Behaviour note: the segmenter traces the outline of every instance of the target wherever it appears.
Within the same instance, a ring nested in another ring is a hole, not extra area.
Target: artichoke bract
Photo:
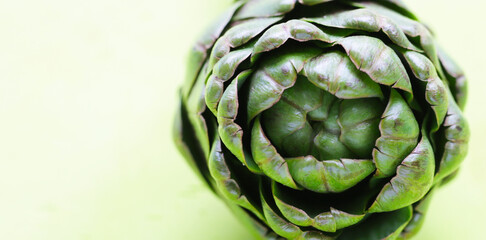
[[[186,80],[180,91],[180,105],[175,122],[175,140],[181,152],[207,185],[228,205],[259,239],[405,239],[414,235],[420,228],[434,190],[455,176],[467,152],[469,133],[468,125],[461,112],[465,104],[467,82],[462,71],[436,43],[431,31],[416,18],[399,0],[355,1],[323,0],[252,0],[236,2],[197,43],[191,52]]]

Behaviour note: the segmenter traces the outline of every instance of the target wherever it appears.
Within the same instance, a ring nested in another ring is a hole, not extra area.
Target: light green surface
[[[0,239],[19,240],[153,240],[157,239],[246,240],[252,239],[242,226],[199,180],[175,149],[171,139],[171,125],[176,99],[176,90],[184,75],[185,56],[191,44],[206,25],[229,4],[231,0],[180,1],[158,0],[121,1],[109,0],[65,1],[57,0],[35,1],[0,1]],[[430,207],[424,228],[416,239],[483,239],[486,210],[486,146],[486,105],[484,67],[486,34],[484,30],[486,2],[477,0],[407,0],[408,4],[416,14],[433,28],[442,44],[464,69],[470,81],[470,93],[466,113],[472,128],[470,152],[457,179],[437,192]]]

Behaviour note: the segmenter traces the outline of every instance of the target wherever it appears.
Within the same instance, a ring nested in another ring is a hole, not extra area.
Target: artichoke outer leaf
[[[467,80],[465,76],[463,71],[455,61],[439,46],[438,49],[438,56],[440,60],[445,71],[450,77],[447,78],[452,92],[455,100],[460,109],[463,110],[465,106],[468,92],[468,87]]]
[[[408,206],[394,211],[382,213],[376,213],[371,215],[359,224],[350,228],[345,230],[339,239],[348,240],[353,240],[357,239],[364,240],[375,240],[380,239],[389,240],[393,240],[397,239],[402,231],[410,221],[412,218],[412,206]]]
[[[376,97],[383,98],[383,95],[378,84],[374,82],[365,74],[357,69],[345,54],[339,51],[331,51],[318,56],[305,63],[303,74],[311,82],[318,87],[332,94],[341,99],[346,99],[365,98]]]
[[[299,226],[306,227],[314,225],[314,219],[309,216],[305,211],[294,206],[287,204],[281,200],[273,193],[275,202],[278,208],[284,217],[291,222]],[[334,225],[334,229],[328,230],[330,229],[326,229],[328,233],[329,232],[335,232],[335,223]]]
[[[266,221],[269,227],[279,235],[284,237],[288,239],[305,240],[332,240],[336,239],[338,235],[334,236],[325,236],[322,232],[314,231],[304,231],[298,226],[288,221],[270,206],[269,202],[272,199],[266,199],[266,194],[262,193],[263,189],[261,187],[261,197],[262,207]]]
[[[402,15],[406,16],[408,18],[415,20],[417,20],[417,17],[411,12],[409,10],[405,3],[401,0],[379,0],[384,3],[389,3],[394,5],[398,8],[397,9],[393,9]]]
[[[285,240],[280,237],[267,226],[265,225],[263,221],[257,221],[257,217],[246,211],[238,205],[235,204],[228,200],[223,199],[225,203],[230,209],[250,232],[257,240]]]
[[[433,184],[435,169],[435,161],[433,149],[425,133],[422,133],[422,138],[416,147],[402,162],[397,168],[395,176],[386,184],[378,195],[368,211],[372,213],[393,211],[415,203],[422,198],[429,191]]]
[[[195,166],[195,162],[194,158],[191,153],[189,147],[183,138],[184,132],[184,125],[182,118],[182,106],[181,106],[177,108],[176,116],[174,122],[173,132],[173,136],[175,144],[179,151],[183,156],[190,164],[196,172],[199,172],[199,169]],[[183,101],[182,100],[179,105],[183,105]]]
[[[179,151],[190,166],[210,189],[214,191],[213,180],[210,176],[209,171],[207,167],[207,158],[203,157],[202,151],[198,151],[199,147],[190,144],[196,144],[198,143],[192,140],[196,139],[196,138],[192,128],[186,119],[188,118],[187,113],[185,107],[184,100],[181,99],[179,108],[177,109],[176,116],[174,122],[173,133],[173,137],[175,144]]]
[[[299,0],[299,3],[303,4],[301,5],[306,5],[311,6],[323,3],[335,1],[336,0]]]
[[[379,126],[381,135],[376,142],[376,147],[373,151],[373,160],[377,168],[375,175],[378,178],[391,176],[396,172],[396,168],[407,155],[417,146],[420,130],[419,126],[411,109],[397,91],[392,89],[390,95],[390,99],[388,105],[385,110]]]
[[[262,32],[265,29],[274,24],[282,18],[280,17],[274,17],[272,18],[260,18],[247,20],[231,28],[221,37],[215,43],[208,61],[208,67],[211,68],[223,57],[229,53],[232,48],[236,48],[246,43]]]
[[[323,232],[315,231],[306,231],[296,240],[334,240],[337,238],[334,236],[327,236],[322,233]]]
[[[181,92],[184,99],[189,94],[192,89],[193,84],[199,74],[201,74],[202,67],[208,56],[207,51],[212,47],[214,43],[222,33],[231,20],[236,11],[244,2],[237,2],[225,12],[221,16],[214,24],[207,29],[204,33],[199,40],[191,50],[189,54],[188,60],[187,69],[185,80]]]
[[[345,50],[347,54],[358,69],[368,74],[372,80],[380,84],[403,90],[413,94],[410,80],[405,68],[394,51],[379,39],[373,37],[363,36],[351,36],[337,40],[337,44],[341,45]]]
[[[397,239],[408,239],[413,238],[411,237],[417,234],[417,233],[421,228],[423,224],[425,219],[425,215],[423,213],[415,212],[414,212],[411,220],[410,221],[400,234],[400,238]]]
[[[265,198],[265,194],[263,193],[263,189],[264,188],[260,187],[260,194],[264,216],[269,227],[279,235],[284,237],[288,239],[296,239],[303,234],[299,227],[287,221],[282,217],[277,214],[270,206]]]
[[[211,112],[216,116],[218,115],[217,110],[220,101],[223,95],[224,89],[224,82],[222,79],[218,78],[213,75],[211,75],[207,81],[204,94],[205,100],[206,105]],[[249,70],[245,70],[239,73],[232,81],[244,82],[253,72],[250,68]]]
[[[224,198],[236,204],[249,210],[261,219],[263,219],[263,215],[255,207],[242,192],[237,180],[232,178],[231,171],[226,161],[221,145],[221,140],[217,138],[213,144],[208,163],[209,170],[212,177],[215,181],[220,194],[224,196]]]
[[[215,76],[223,81],[229,80],[234,74],[238,66],[251,55],[251,48],[244,48],[236,50],[230,52],[224,56],[214,65],[213,72]]]
[[[467,154],[468,150],[468,142],[470,135],[470,130],[468,124],[463,116],[461,111],[452,98],[452,95],[449,98],[449,109],[443,125],[445,128],[445,137],[447,141],[445,142],[443,155],[442,155],[435,178],[435,184],[446,177],[452,174],[457,170]]]
[[[278,182],[284,185],[294,189],[300,189],[294,181],[290,173],[288,165],[283,157],[279,154],[275,148],[268,139],[263,131],[259,118],[256,118],[253,126],[251,140],[251,145],[252,155],[254,160],[265,175]]]
[[[347,213],[336,209],[331,207],[329,211],[320,213],[314,217],[310,217],[305,211],[289,204],[280,199],[278,195],[278,191],[274,188],[276,188],[274,183],[272,186],[272,191],[276,205],[284,217],[294,224],[299,226],[306,227],[311,226],[322,231],[334,233],[338,230],[351,226],[359,222],[364,218],[365,214],[356,215]]]
[[[217,115],[217,109],[218,105],[223,93],[224,89],[224,83],[231,78],[234,74],[237,68],[244,60],[248,58],[252,51],[247,48],[244,49],[236,50],[229,53],[220,59],[214,66],[212,74],[210,75],[206,84],[206,91],[205,98],[207,107],[209,108],[214,115]],[[246,70],[238,75],[244,74],[246,80],[246,74],[251,70]]]
[[[301,42],[316,40],[324,42],[331,43],[334,41],[333,36],[327,34],[320,29],[316,26],[308,22],[300,20],[290,20],[287,22],[275,25],[266,30],[264,34],[260,37],[253,47],[253,51],[252,55],[273,50],[283,45],[288,39],[292,39]]]
[[[426,212],[429,207],[432,197],[435,188],[437,187],[433,187],[425,197],[413,206],[413,214],[412,218],[405,228],[403,230],[399,236],[403,239],[409,239],[416,234],[421,228],[424,222]]]
[[[204,96],[205,98],[206,105],[211,112],[216,116],[218,115],[217,111],[218,105],[223,95],[224,89],[224,82],[220,79],[216,77],[213,75],[211,75],[207,82]],[[252,74],[252,70],[246,70],[238,74],[233,81],[243,82],[245,80]]]
[[[415,76],[420,80],[426,83],[425,95],[425,99],[431,106],[433,110],[436,121],[432,130],[433,132],[437,131],[440,125],[442,124],[447,113],[449,101],[448,100],[447,88],[444,84],[442,80],[438,77],[436,69],[431,61],[425,56],[419,53],[410,51],[405,51],[404,56],[412,71]]]
[[[336,228],[339,230],[356,224],[363,220],[365,216],[365,214],[352,214],[333,208],[331,208],[331,215],[333,216],[334,220],[336,223]]]
[[[358,6],[368,9],[382,16],[387,17],[398,25],[406,35],[412,38],[419,37],[420,39],[420,46],[424,51],[427,56],[432,62],[436,68],[440,76],[443,77],[444,75],[438,58],[436,45],[433,39],[433,35],[432,34],[425,25],[415,20],[402,15],[374,2],[369,1],[357,3]]]
[[[243,129],[235,122],[238,112],[238,87],[242,85],[242,82],[246,79],[237,79],[232,81],[223,94],[221,101],[218,107],[217,116],[219,126],[218,130],[221,140],[231,153],[247,167],[251,171],[255,173],[261,173],[261,171],[250,155],[245,152],[243,144]]]
[[[285,159],[288,164],[290,172],[296,182],[300,185],[309,190],[320,193],[336,193],[344,191],[352,187],[361,181],[369,175],[375,170],[375,167],[371,160],[351,159],[331,160],[319,161],[312,156],[304,156],[306,157],[289,158]]]
[[[233,20],[239,20],[251,18],[263,18],[277,16],[281,16],[293,10],[294,9],[296,0],[249,0],[244,6],[240,8],[238,12],[235,15]]]
[[[216,117],[217,114],[217,108],[220,100],[223,94],[224,88],[224,83],[222,79],[220,79],[213,75],[211,75],[208,79],[207,84],[206,82],[205,97],[205,101],[208,108]]]
[[[367,9],[353,9],[355,10],[344,11],[327,14],[321,17],[307,18],[304,20],[313,22],[324,26],[337,28],[361,30],[369,32],[376,32],[383,31],[390,39],[394,43],[403,48],[421,52],[421,50],[412,44],[405,34],[399,27],[398,25],[388,18],[377,14]]]
[[[204,94],[205,90],[204,81],[202,80],[200,75],[187,101],[187,108],[189,119],[194,129],[197,140],[201,146],[204,153],[205,158],[209,157],[210,146],[210,142],[206,120],[202,115],[206,109],[206,106]]]

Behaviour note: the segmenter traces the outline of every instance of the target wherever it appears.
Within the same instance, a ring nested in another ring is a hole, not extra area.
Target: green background
[[[231,4],[231,0],[139,0],[135,1],[103,0],[68,1],[64,0],[21,0],[0,2],[0,239],[17,240],[153,240],[157,239],[248,240],[252,238],[220,201],[206,189],[175,149],[171,139],[173,112],[177,103],[176,91],[184,76],[186,55],[191,44],[216,15]],[[484,239],[486,216],[486,124],[485,63],[486,49],[485,16],[486,2],[477,0],[406,0],[410,8],[434,30],[443,45],[465,70],[469,78],[470,93],[466,113],[472,129],[470,152],[457,179],[436,192],[422,232],[415,239]]]

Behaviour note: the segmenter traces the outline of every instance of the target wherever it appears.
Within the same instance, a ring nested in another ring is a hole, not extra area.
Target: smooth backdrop
[[[42,0],[0,0],[0,239],[19,240],[250,240],[250,236],[220,201],[205,188],[175,149],[171,139],[171,126],[177,99],[176,91],[183,78],[187,51],[203,28],[233,1],[229,0]],[[486,41],[484,13],[486,2],[477,0],[405,0],[414,12],[434,29],[441,43],[465,70],[470,82],[470,94],[466,113],[472,129],[470,152],[457,179],[436,193],[422,232],[415,239],[484,239],[486,208],[486,90],[485,71]]]

